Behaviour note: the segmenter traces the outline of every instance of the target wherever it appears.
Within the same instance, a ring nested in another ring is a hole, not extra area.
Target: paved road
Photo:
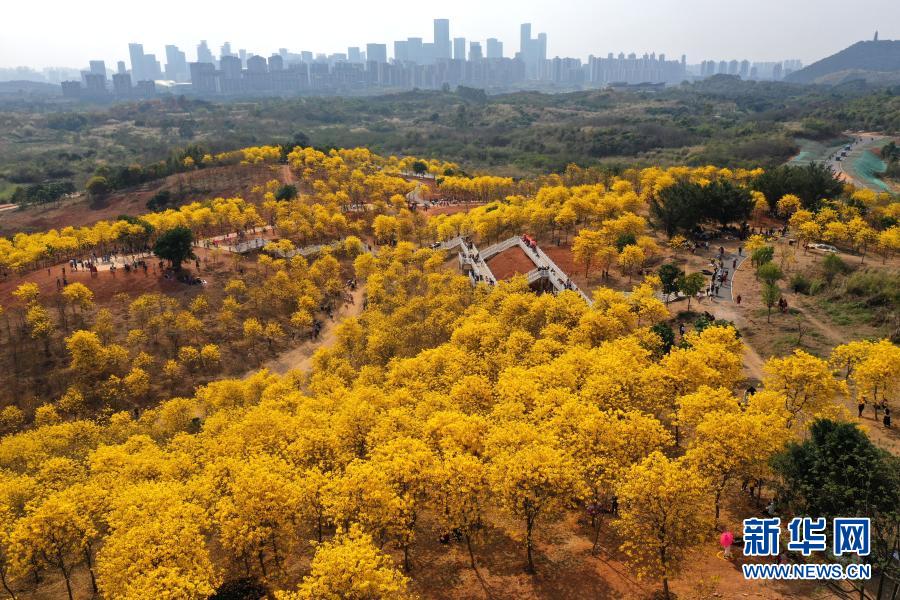
[[[878,180],[873,180],[858,172],[856,165],[866,152],[883,146],[888,139],[886,136],[880,135],[863,134],[863,135],[855,137],[848,154],[839,161],[833,156],[826,160],[826,164],[831,167],[840,178],[849,182],[858,187],[870,189],[879,192],[891,190],[886,184]]]

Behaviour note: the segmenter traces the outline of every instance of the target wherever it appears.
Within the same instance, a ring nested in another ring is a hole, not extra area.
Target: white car
[[[808,249],[814,251],[830,253],[836,253],[838,252],[837,248],[831,245],[820,243],[812,243],[814,244],[809,244]]]

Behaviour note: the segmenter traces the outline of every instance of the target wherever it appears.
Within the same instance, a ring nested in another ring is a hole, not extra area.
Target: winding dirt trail
[[[312,357],[318,349],[331,346],[335,342],[337,326],[345,319],[352,316],[358,316],[362,311],[364,289],[360,286],[352,294],[354,300],[353,304],[344,304],[335,312],[333,320],[326,319],[318,339],[307,341],[265,362],[257,369],[252,369],[250,373],[262,369],[268,369],[271,373],[284,374],[292,370],[308,371],[312,366]]]
[[[296,184],[296,178],[294,174],[289,165],[282,165],[280,170],[281,172],[281,177],[284,184]]]

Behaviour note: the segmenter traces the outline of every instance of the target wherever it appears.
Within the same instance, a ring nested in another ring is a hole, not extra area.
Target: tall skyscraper
[[[120,72],[113,75],[112,82],[113,80],[113,89],[115,94],[121,96],[126,96],[130,94],[132,90],[131,77],[127,72]]]
[[[469,56],[469,61],[481,60],[483,57],[482,50],[480,42],[474,41],[470,43]]]
[[[125,74],[127,71],[126,65],[124,61],[118,61],[117,64],[117,73],[120,74]]]
[[[98,75],[102,75],[105,80],[106,76],[106,69],[105,64],[103,60],[90,60],[89,63],[89,69],[91,74]]]
[[[223,57],[228,57],[235,56],[231,49],[230,42],[226,41],[220,48],[220,59]]]
[[[522,60],[525,60],[528,53],[531,41],[531,23],[524,23],[520,25],[520,53]]]
[[[367,61],[379,63],[387,63],[387,48],[386,44],[369,43],[366,47],[366,51]]]
[[[453,59],[458,60],[466,60],[466,39],[463,37],[453,38]]]
[[[407,39],[407,60],[420,64],[426,62],[424,54],[423,39],[419,37],[411,37]]]
[[[197,63],[204,63],[215,64],[215,60],[213,55],[209,48],[206,40],[202,40],[200,44],[197,47]]]
[[[434,58],[439,59],[451,59],[451,50],[449,30],[449,19],[434,19]]]
[[[166,78],[173,81],[181,82],[185,82],[189,80],[189,75],[185,53],[179,50],[178,46],[172,45],[166,45],[165,49],[166,53],[166,63],[165,70]]]
[[[131,65],[132,77],[133,81],[139,81],[145,79],[144,75],[145,63],[143,48],[142,44],[134,43],[129,43],[129,53]]]
[[[409,61],[408,45],[407,41],[399,40],[394,42],[394,62],[405,62]]]
[[[540,68],[546,59],[547,55],[547,37],[545,33],[539,33],[536,39],[531,37],[531,23],[525,23],[520,26],[520,49],[519,56],[526,66],[526,75],[531,79],[537,79],[540,74]]]
[[[358,63],[362,62],[361,52],[359,47],[348,47],[347,57],[349,62],[354,63]]]
[[[486,57],[490,59],[503,58],[503,43],[495,38],[488,38],[486,42]]]
[[[162,72],[159,61],[156,59],[155,54],[144,54],[144,61],[143,78],[139,81],[154,81],[162,78]]]

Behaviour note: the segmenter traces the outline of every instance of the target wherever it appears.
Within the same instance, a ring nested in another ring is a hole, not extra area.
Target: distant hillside
[[[900,41],[867,41],[859,42],[833,55],[816,62],[788,76],[787,81],[798,83],[817,83],[836,84],[850,79],[865,79],[874,83],[894,81],[894,73],[900,73]]]

